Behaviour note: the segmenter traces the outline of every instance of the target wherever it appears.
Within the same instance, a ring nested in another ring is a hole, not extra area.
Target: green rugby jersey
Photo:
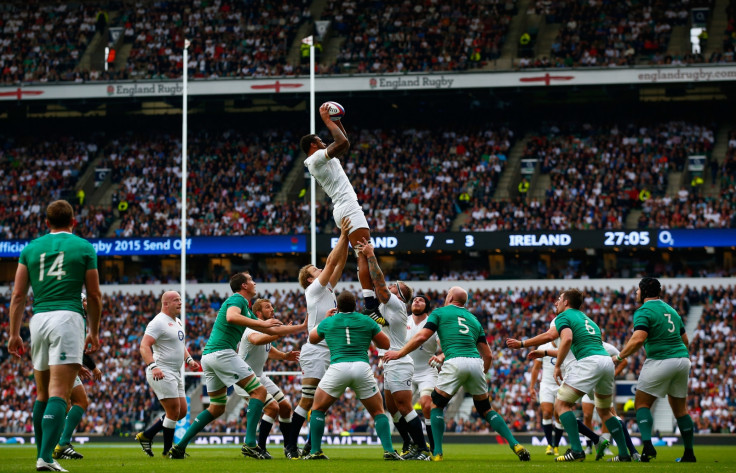
[[[21,251],[19,263],[25,265],[28,269],[30,281],[34,296],[33,314],[59,310],[68,310],[84,315],[83,308],[80,297],[85,281],[87,270],[97,269],[97,256],[92,244],[82,238],[67,232],[56,232],[47,234],[32,241]]]
[[[355,312],[349,313],[338,313],[321,321],[317,327],[317,334],[324,338],[330,351],[330,364],[345,362],[369,362],[368,351],[371,342],[374,336],[382,330],[376,322],[362,314]]]
[[[218,351],[228,349],[236,350],[244,332],[246,327],[229,323],[226,318],[226,314],[229,307],[238,307],[241,311],[241,315],[253,319],[257,319],[250,309],[248,301],[240,294],[236,293],[231,296],[224,302],[219,310],[207,343],[203,350],[202,354],[204,355]]]
[[[458,357],[481,358],[476,344],[485,341],[485,332],[482,326],[475,316],[465,308],[452,305],[448,305],[431,311],[424,328],[436,330],[446,360]]]
[[[645,302],[634,314],[634,330],[643,330],[647,332],[648,336],[644,344],[647,358],[658,360],[673,358],[689,357],[689,353],[682,339],[682,335],[685,331],[684,325],[680,316],[671,306],[658,299]]]
[[[597,355],[609,356],[602,344],[602,340],[600,328],[587,315],[580,311],[575,309],[567,309],[557,316],[554,321],[557,331],[560,332],[565,328],[570,328],[572,331],[572,343],[571,350],[576,359],[580,360],[590,356]]]

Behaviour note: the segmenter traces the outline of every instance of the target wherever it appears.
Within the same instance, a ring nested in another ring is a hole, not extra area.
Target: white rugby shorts
[[[414,372],[414,368],[413,361],[408,357],[403,358],[384,363],[384,389],[393,393],[401,391],[411,391],[412,387],[412,380]]]
[[[233,385],[242,380],[254,375],[253,371],[247,363],[233,350],[221,350],[203,355],[201,359],[201,365],[204,373],[207,390],[211,393]]]
[[[369,364],[360,360],[359,362],[343,362],[330,365],[324,376],[319,383],[318,387],[334,398],[339,398],[344,393],[345,389],[349,387],[355,392],[359,399],[367,399],[379,393],[378,386],[372,370]]]
[[[550,403],[554,404],[559,387],[556,383],[552,383],[540,382],[539,399],[539,403]]]
[[[467,392],[472,395],[480,395],[488,392],[487,384],[485,374],[483,368],[483,362],[481,358],[460,357],[445,360],[442,366],[442,369],[438,376],[437,389],[452,395],[456,394],[460,387],[464,387]]]
[[[610,356],[605,355],[593,355],[571,363],[564,379],[565,384],[583,393],[591,394],[594,393],[605,396],[610,395],[614,393],[614,365]]]
[[[184,383],[180,372],[165,368],[159,367],[165,377],[156,381],[153,377],[151,368],[146,368],[146,378],[149,385],[152,389],[159,400],[163,399],[178,398],[185,397]]]
[[[637,384],[637,389],[659,398],[670,396],[677,398],[686,398],[688,390],[688,381],[691,365],[689,358],[682,357],[662,360],[647,359],[644,363],[640,372]]]
[[[82,365],[86,329],[83,317],[79,313],[65,310],[60,310],[34,314],[30,320],[31,355],[33,368],[38,371],[47,371],[51,365],[74,364]]]
[[[309,343],[306,343],[302,348],[300,353],[299,360],[303,378],[309,378],[322,379],[330,364],[330,353],[328,349],[322,346]]]
[[[427,368],[417,372],[416,370],[412,379],[412,389],[414,393],[419,393],[420,396],[434,390],[434,388],[437,384],[438,377],[438,373],[436,369],[428,365]]]
[[[346,217],[350,219],[351,225],[350,233],[351,233],[361,228],[369,228],[369,226],[363,210],[359,203],[356,201],[351,203],[336,206],[333,210],[333,217],[338,228],[340,228],[342,219]]]

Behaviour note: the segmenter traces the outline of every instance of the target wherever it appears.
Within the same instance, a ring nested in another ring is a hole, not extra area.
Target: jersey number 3
[[[56,277],[59,281],[66,274],[63,268],[64,258],[64,252],[60,252],[51,265],[46,274],[50,277]],[[46,253],[40,254],[40,261],[39,282],[44,280],[45,265],[45,261]]]

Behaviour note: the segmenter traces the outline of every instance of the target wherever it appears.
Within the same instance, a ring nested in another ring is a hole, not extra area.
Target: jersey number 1
[[[66,274],[63,268],[64,256],[64,252],[60,252],[58,256],[54,260],[51,266],[46,274],[51,277],[56,277],[59,281]],[[40,254],[40,262],[39,281],[44,281],[45,263],[45,259],[46,253]]]
[[[350,339],[349,327],[347,327],[345,328],[346,334],[346,341],[348,345],[351,344]]]

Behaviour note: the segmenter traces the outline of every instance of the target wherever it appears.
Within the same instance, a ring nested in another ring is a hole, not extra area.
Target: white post
[[[188,52],[189,40],[185,40],[183,54],[183,63],[182,120],[182,162],[181,185],[181,260],[180,267],[181,271],[180,278],[181,287],[180,292],[182,303],[180,317],[182,321],[184,334],[186,338],[186,228],[187,206],[187,142],[188,124],[187,120],[188,110]],[[184,367],[182,367],[182,372],[184,371]]]
[[[311,255],[311,264],[315,266],[317,262],[316,255],[316,182],[313,176],[310,175],[310,225],[311,245],[310,249]],[[310,134],[316,133],[315,88],[315,49],[312,41],[310,44],[310,129]]]

